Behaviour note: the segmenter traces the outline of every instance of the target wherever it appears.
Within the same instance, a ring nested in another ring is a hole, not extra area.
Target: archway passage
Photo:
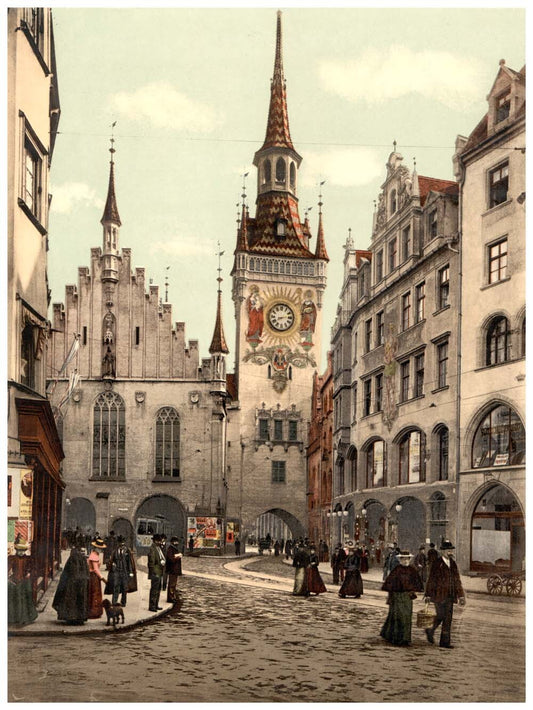
[[[138,509],[134,520],[135,542],[139,554],[146,554],[151,544],[151,539],[154,534],[164,533],[169,538],[175,535],[183,541],[186,535],[186,515],[182,503],[170,496],[161,494],[152,496],[144,500]]]
[[[293,515],[285,510],[276,508],[277,509],[271,509],[256,518],[254,525],[254,532],[256,539],[266,538],[269,534],[272,541],[278,540],[297,539],[301,537],[305,537],[305,529],[301,522]]]
[[[364,522],[363,520],[365,541],[369,548],[376,551],[376,558],[379,563],[381,556],[381,552],[384,548],[385,542],[387,511],[384,505],[380,502],[376,500],[367,500],[364,505]]]
[[[392,513],[396,516],[397,526],[397,542],[401,549],[405,549],[413,553],[417,551],[420,545],[425,543],[426,537],[426,510],[424,504],[418,499],[410,497],[400,499],[393,509]],[[402,506],[400,510],[396,510],[398,506]]]
[[[525,567],[525,530],[523,514],[517,499],[509,489],[499,483],[481,493],[472,517],[471,528],[471,556],[470,567],[472,571],[491,572],[496,571],[522,571]]]
[[[92,502],[86,498],[78,497],[70,500],[70,504],[66,503],[65,510],[65,523],[64,527],[68,530],[75,531],[78,527],[83,534],[93,535],[95,531],[96,519],[96,514],[94,506]]]

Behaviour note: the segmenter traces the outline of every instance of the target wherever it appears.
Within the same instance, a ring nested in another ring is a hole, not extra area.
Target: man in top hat
[[[428,551],[427,556],[427,563],[428,573],[431,568],[432,564],[438,559],[439,555],[436,549],[435,548],[435,544],[432,542],[430,542]]]
[[[164,554],[163,555],[161,536],[156,533],[151,540],[153,541],[148,553],[148,577],[151,582],[149,601],[149,611],[157,611],[163,609],[159,604],[159,599],[161,590],[162,580],[166,562]]]
[[[425,592],[425,601],[435,603],[436,617],[432,627],[425,630],[429,643],[434,643],[434,635],[438,626],[442,624],[440,640],[440,647],[447,648],[454,648],[451,644],[451,628],[453,612],[453,604],[459,602],[460,606],[465,606],[465,596],[456,562],[453,560],[454,546],[449,540],[443,540],[441,547],[441,555],[431,566]]]
[[[136,591],[137,587],[135,578],[136,572],[134,557],[132,552],[126,545],[125,538],[120,534],[116,540],[116,548],[109,559],[108,566],[110,573],[108,576],[108,583],[105,588],[104,594],[112,594],[112,603],[117,604],[119,595],[121,595],[120,603],[124,607],[126,606],[127,596],[128,592]]]

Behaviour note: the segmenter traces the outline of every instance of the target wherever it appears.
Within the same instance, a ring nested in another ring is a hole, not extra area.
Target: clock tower
[[[317,238],[313,249],[309,222],[300,220],[297,194],[298,172],[302,159],[294,147],[290,136],[285,81],[283,70],[281,12],[278,11],[274,68],[265,140],[252,161],[257,169],[257,192],[255,218],[249,215],[244,192],[232,273],[236,326],[235,369],[232,385],[234,398],[228,410],[228,508],[241,522],[243,535],[263,536],[269,531],[273,538],[306,535],[306,448],[314,371],[320,368],[322,300],[326,282],[327,255],[324,238],[321,200],[319,206]]]

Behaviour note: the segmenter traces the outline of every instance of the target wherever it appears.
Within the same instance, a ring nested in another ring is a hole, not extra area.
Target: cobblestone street
[[[183,602],[178,611],[149,625],[122,633],[81,637],[11,638],[9,642],[9,700],[23,702],[346,702],[509,702],[524,701],[525,665],[524,600],[472,595],[465,609],[455,612],[452,634],[454,651],[428,645],[422,630],[414,628],[411,648],[391,647],[378,636],[387,612],[384,593],[368,585],[361,600],[340,600],[326,577],[329,593],[308,599],[291,597],[292,569],[282,563],[281,558],[266,558],[244,563],[257,577],[249,578],[247,570],[235,571],[236,563],[206,558],[187,558],[180,584]],[[268,579],[269,575],[277,575],[279,584]]]

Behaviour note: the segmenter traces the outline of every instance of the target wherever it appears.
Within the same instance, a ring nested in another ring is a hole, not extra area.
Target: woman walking
[[[407,551],[401,551],[398,555],[400,564],[392,570],[383,583],[382,590],[388,591],[388,598],[389,612],[380,634],[386,640],[394,645],[403,646],[410,646],[413,601],[416,597],[416,592],[423,592],[423,585],[420,576],[415,568],[410,565],[412,555]]]
[[[325,593],[327,591],[318,569],[319,559],[314,546],[311,545],[309,557],[309,565],[306,570],[307,576],[307,584],[308,592],[317,595],[321,593]]]
[[[363,593],[363,584],[360,572],[360,561],[361,559],[352,543],[348,543],[348,555],[344,564],[345,574],[345,578],[339,591],[339,597],[344,598],[347,596],[353,596],[358,599]]]
[[[70,556],[63,569],[52,604],[58,615],[58,620],[65,621],[70,624],[82,624],[88,619],[88,594],[89,572],[87,561],[85,557],[77,546],[72,548]]]
[[[91,542],[91,552],[88,558],[89,577],[88,600],[88,619],[94,619],[99,618],[103,615],[102,596],[102,590],[101,583],[106,581],[103,577],[100,571],[100,556],[99,551],[107,548],[102,539],[98,538],[94,538]]]

